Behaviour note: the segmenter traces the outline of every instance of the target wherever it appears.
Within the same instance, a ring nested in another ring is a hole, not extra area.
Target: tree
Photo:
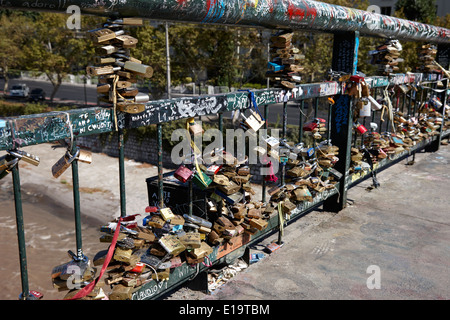
[[[1,74],[5,81],[3,90],[6,95],[9,84],[10,73],[11,69],[16,68],[22,65],[24,58],[23,52],[21,49],[25,42],[27,35],[30,31],[29,27],[29,23],[31,20],[19,12],[12,12],[8,14],[2,14],[0,17],[0,64]]]
[[[23,48],[23,53],[26,57],[24,67],[29,70],[39,73],[45,73],[53,86],[53,90],[50,97],[50,101],[52,101],[61,84],[64,77],[68,74],[78,70],[84,70],[86,65],[93,60],[94,53],[94,48],[91,42],[75,36],[74,32],[66,27],[66,21],[68,16],[63,14],[42,12],[39,17],[32,24],[32,32],[30,32],[27,43]],[[90,18],[84,18],[82,21],[82,27],[87,30],[91,29],[90,25],[98,20]]]
[[[435,0],[398,0],[396,4],[395,11],[402,11],[406,19],[420,22],[428,24],[434,24],[436,17],[436,5]]]

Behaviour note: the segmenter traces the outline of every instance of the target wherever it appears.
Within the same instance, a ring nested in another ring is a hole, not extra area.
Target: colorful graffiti
[[[448,43],[450,39],[450,30],[443,28],[355,9],[309,0],[101,0],[74,0],[70,1],[60,0],[32,0],[35,9],[43,8],[64,13],[68,5],[79,5],[83,12],[107,16],[113,12],[126,16],[133,16],[151,19],[200,23],[227,24],[234,24],[246,26],[258,26],[270,28],[308,29],[329,32],[359,31],[361,35],[370,35],[410,40],[440,43],[444,42]],[[31,1],[17,0],[5,0],[0,2],[0,8],[34,9],[29,5]]]

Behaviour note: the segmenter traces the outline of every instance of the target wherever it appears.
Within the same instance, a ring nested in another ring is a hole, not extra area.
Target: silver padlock
[[[78,148],[73,157],[68,150],[66,152],[63,157],[60,158],[52,167],[52,173],[55,178],[58,178],[61,174],[65,172],[65,171],[78,156],[80,152],[80,151]]]

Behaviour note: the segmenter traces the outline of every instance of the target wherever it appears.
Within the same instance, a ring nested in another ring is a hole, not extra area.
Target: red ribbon
[[[114,235],[103,265],[99,275],[96,279],[87,285],[79,291],[76,295],[69,299],[64,299],[67,300],[74,300],[82,298],[89,294],[94,288],[95,286],[99,281],[106,270],[107,267],[113,255],[118,237],[120,230],[120,225],[122,221],[122,218],[119,218]]]

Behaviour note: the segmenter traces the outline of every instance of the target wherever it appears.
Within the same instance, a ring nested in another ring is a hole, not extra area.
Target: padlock
[[[302,187],[301,187],[294,190],[295,199],[298,201],[307,201],[311,202],[312,200],[312,196],[309,190],[306,186]]]
[[[353,125],[355,129],[356,130],[362,135],[367,132],[367,129],[362,125],[358,123],[354,123],[354,125]]]
[[[144,77],[148,78],[152,77],[153,73],[153,68],[150,66],[143,64],[131,61],[126,61],[125,63],[117,62],[116,61],[116,65],[122,67],[127,70],[134,72]]]
[[[160,238],[158,242],[167,252],[168,253],[174,256],[178,255],[179,254],[185,250],[186,248],[176,235],[165,235],[164,237]]]
[[[217,207],[213,201],[211,200],[209,200],[208,202],[207,200],[208,212],[215,213],[217,212]]]
[[[89,34],[92,39],[93,43],[99,43],[111,40],[124,33],[124,32],[125,31],[121,30],[115,32],[107,28],[100,28],[102,29],[98,29],[89,31]]]
[[[214,183],[221,185],[227,185],[229,182],[229,180],[227,176],[221,174],[219,175],[214,175],[213,179]]]
[[[194,118],[190,118],[189,120],[188,118],[189,129],[190,133],[194,135],[199,135],[204,133],[204,131],[201,125],[202,124],[197,123]]]
[[[363,102],[361,107],[359,111],[359,117],[370,117],[371,115],[371,102],[369,101],[361,101]]]
[[[278,148],[279,144],[279,139],[277,139],[271,136],[266,136],[264,139],[264,140],[270,147],[270,148],[274,149]]]
[[[113,53],[117,51],[118,49],[117,47],[110,45],[105,45],[107,46],[103,46],[100,48],[102,53],[108,55]]]
[[[371,109],[375,111],[377,110],[381,110],[382,106],[371,96],[369,94],[368,98],[369,100],[371,105]]]
[[[52,167],[52,173],[55,178],[58,178],[61,174],[65,172],[66,169],[70,167],[71,163],[77,158],[80,152],[80,149],[77,149],[76,153],[72,156],[68,150],[64,155],[64,156],[59,159]]]
[[[265,124],[265,120],[262,119],[262,118],[257,112],[251,111],[251,113],[249,117],[245,117],[245,116],[246,115],[242,114],[245,121],[244,122],[245,124],[255,132],[256,132]]]
[[[97,76],[114,74],[114,72],[118,71],[121,69],[119,65],[119,67],[114,67],[110,65],[106,66],[100,67],[91,66],[86,67],[86,71],[87,75],[92,76]]]
[[[239,191],[241,187],[241,186],[237,184],[233,181],[228,181],[230,182],[226,185],[219,185],[218,189],[223,192],[227,195],[230,195],[235,193]]]
[[[88,163],[88,164],[92,163],[92,153],[89,151],[80,149],[80,151],[78,155],[77,160],[84,163]]]
[[[40,162],[40,161],[39,157],[36,156],[26,152],[22,150],[12,150],[7,152],[11,153],[10,154],[17,158],[22,160],[35,166],[38,166]]]
[[[193,176],[193,172],[189,169],[183,165],[182,165],[175,171],[174,176],[175,178],[184,183],[188,181]]]
[[[109,56],[97,56],[95,57],[94,58],[94,63],[97,64],[111,64],[115,62],[117,60],[113,57]]]
[[[211,165],[209,166],[208,166],[206,170],[206,174],[210,175],[214,175],[217,174],[222,167],[222,165]]]
[[[13,157],[9,154],[8,154],[1,157],[0,158],[0,179],[4,178],[7,174],[11,172],[12,168],[18,163],[19,159],[20,158],[15,158]]]
[[[206,190],[213,180],[208,176],[202,172],[201,171],[195,173],[192,179],[193,183],[197,186],[202,190]]]
[[[175,217],[171,209],[169,208],[160,208],[160,211],[159,209],[162,218],[166,221],[170,220]]]
[[[131,114],[136,114],[141,113],[145,111],[145,104],[141,103],[130,103],[124,102],[126,103],[119,103],[117,104],[119,108],[120,111]]]
[[[179,237],[179,239],[184,246],[189,250],[197,248],[200,248],[201,244],[201,242],[200,233],[196,232],[189,232],[184,235],[185,236]]]
[[[124,35],[118,35],[114,38],[114,42],[116,42],[121,46],[124,48],[135,48],[137,43],[138,43],[138,39],[135,38],[129,35]]]
[[[212,253],[213,251],[213,250],[206,242],[202,241],[200,247],[195,249],[191,251],[191,253],[196,259],[200,259],[205,257]]]
[[[259,218],[257,219],[250,219],[249,222],[250,226],[259,230],[263,230],[268,227],[268,222],[266,220]]]
[[[315,152],[314,148],[302,148],[300,151],[301,156],[304,157],[309,158],[313,156]]]
[[[206,228],[210,228],[212,227],[212,223],[211,222],[200,217],[194,215],[190,215],[184,214],[183,216],[185,220],[191,223],[198,224],[196,225],[202,226]]]

